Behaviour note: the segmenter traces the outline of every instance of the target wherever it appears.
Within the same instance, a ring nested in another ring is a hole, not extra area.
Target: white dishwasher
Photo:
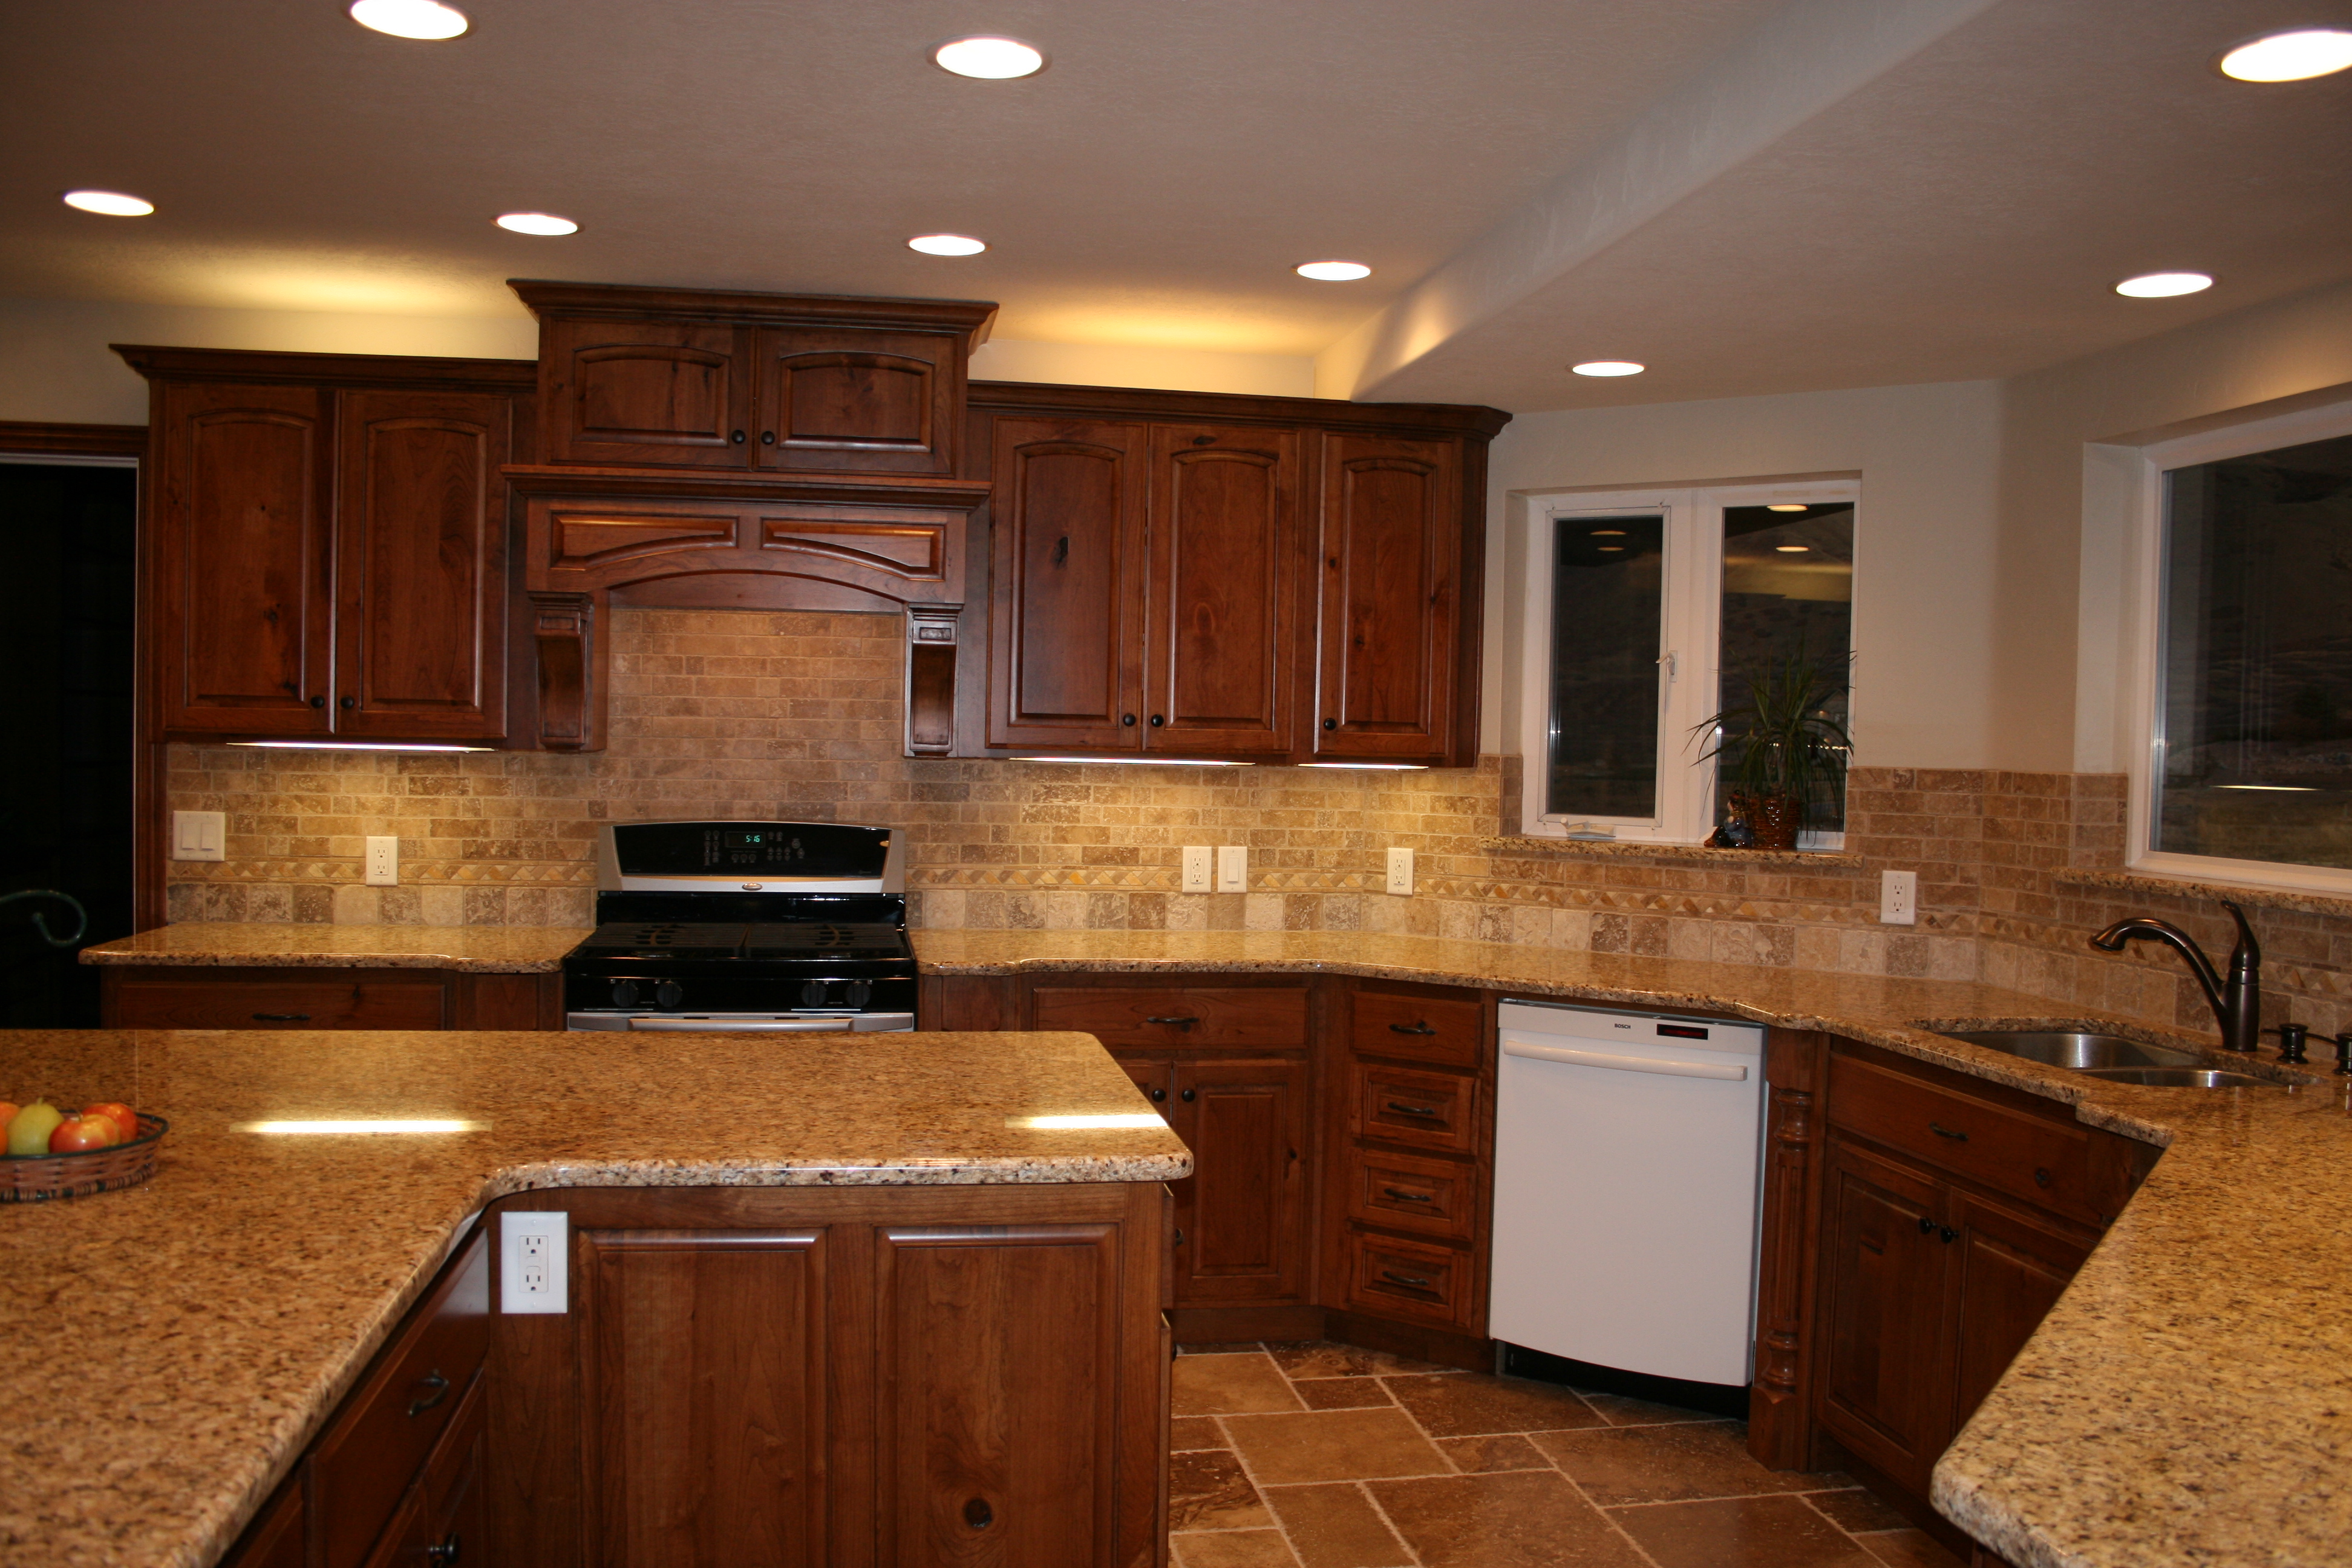
[[[1600,1367],[1705,1384],[1738,1386],[1750,1382],[1762,1124],[1764,1028],[1750,1024],[1506,999],[1500,1005],[1490,1332],[1498,1341]]]

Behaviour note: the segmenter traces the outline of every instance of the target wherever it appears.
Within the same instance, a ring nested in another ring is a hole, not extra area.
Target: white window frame
[[[2164,476],[2165,471],[2352,434],[2352,401],[2284,414],[2140,447],[2132,531],[2133,604],[2137,618],[2126,702],[2128,782],[2126,867],[2147,874],[2352,896],[2352,870],[2160,851],[2153,847],[2155,784],[2161,773],[2166,552]]]
[[[1859,582],[1862,543],[1860,481],[1834,479],[1616,490],[1563,490],[1530,493],[1525,499],[1521,559],[1528,563],[1522,584],[1521,710],[1517,717],[1518,748],[1523,760],[1520,833],[1529,837],[1683,844],[1699,844],[1714,832],[1716,769],[1690,731],[1716,708],[1721,619],[1723,513],[1728,508],[1783,503],[1852,504],[1855,510],[1856,578]],[[1657,813],[1646,817],[1568,816],[1543,812],[1544,773],[1549,752],[1553,546],[1559,521],[1628,516],[1664,516],[1659,668],[1659,760]],[[1843,834],[1806,832],[1799,841],[1803,848],[1842,849]]]

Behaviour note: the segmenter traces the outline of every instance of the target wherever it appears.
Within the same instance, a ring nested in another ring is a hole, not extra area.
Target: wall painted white
[[[2035,770],[2124,771],[2130,719],[2121,701],[2130,675],[2129,543],[2137,448],[2162,439],[2337,396],[2352,399],[2352,283],[2312,290],[2012,379],[2007,384],[2001,480],[1997,656],[1992,677],[1998,765]]]
[[[537,322],[528,315],[450,317],[154,305],[112,301],[0,300],[0,420],[142,425],[147,417],[146,383],[106,348],[111,342],[257,350],[529,359],[537,355]],[[975,378],[1300,396],[1314,395],[1314,363],[1310,357],[1185,349],[1056,343],[1005,340],[984,344],[972,360]]]
[[[1527,415],[1509,425],[1492,447],[1481,749],[1507,750],[1504,715],[1516,710],[1517,595],[1507,591],[1520,571],[1513,492],[1859,473],[1864,489],[1857,531],[1853,726],[1857,758],[1872,766],[1982,767],[1996,750],[1993,633],[2001,393],[1998,382],[1963,382]]]

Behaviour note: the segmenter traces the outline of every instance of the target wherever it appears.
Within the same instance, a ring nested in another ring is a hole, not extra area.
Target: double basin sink
[[[2147,1045],[2112,1035],[2085,1031],[2036,1030],[1941,1030],[1942,1035],[2032,1061],[2068,1069],[2107,1081],[2153,1087],[2204,1089],[2283,1088],[2273,1080],[2238,1071],[2212,1068],[2190,1052]]]

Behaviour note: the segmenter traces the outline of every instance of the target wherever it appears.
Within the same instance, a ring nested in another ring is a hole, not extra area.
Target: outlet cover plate
[[[1217,890],[1223,892],[1245,892],[1247,881],[1247,847],[1225,846],[1217,848]]]
[[[1879,918],[1881,923],[1906,925],[1916,924],[1917,909],[1917,875],[1916,871],[1887,869],[1882,872],[1882,893]]]
[[[398,839],[396,836],[368,836],[365,839],[365,886],[398,886]]]
[[[1181,891],[1188,893],[1207,893],[1213,891],[1214,880],[1213,847],[1203,846],[1185,846],[1181,851],[1182,859]]]
[[[564,1211],[503,1211],[499,1215],[499,1310],[503,1314],[561,1314],[568,1311],[568,1214]]]
[[[1412,895],[1414,889],[1414,851],[1410,848],[1391,847],[1387,852],[1385,890],[1390,895]]]

